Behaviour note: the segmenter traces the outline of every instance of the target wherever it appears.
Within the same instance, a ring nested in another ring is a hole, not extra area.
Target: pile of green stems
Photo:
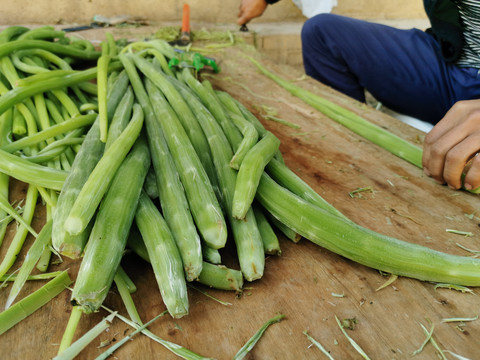
[[[28,252],[31,259],[23,268],[8,302],[12,304],[18,292],[39,259],[52,248],[62,256],[82,259],[72,293],[72,303],[85,313],[99,311],[112,284],[121,272],[121,260],[129,248],[151,264],[164,303],[172,318],[188,315],[187,283],[195,281],[219,289],[241,291],[245,281],[255,281],[263,277],[266,254],[281,255],[278,233],[296,241],[302,237],[351,260],[381,271],[428,281],[470,286],[480,286],[480,260],[447,254],[380,234],[355,224],[328,203],[287,167],[279,151],[280,140],[267,130],[247,108],[227,93],[213,89],[209,82],[198,80],[191,68],[169,68],[168,61],[176,54],[166,42],[157,40],[133,43],[119,50],[110,35],[102,45],[102,52],[83,48],[84,61],[95,60],[97,66],[74,71],[69,63],[47,54],[58,53],[70,59],[79,54],[44,40],[16,39],[29,32],[19,27],[0,37],[0,81],[0,127],[0,186],[2,209],[12,215],[16,211],[8,202],[8,189],[4,185],[9,176],[28,183],[29,190],[23,211],[25,234],[34,212],[38,191],[47,205],[48,226]],[[223,266],[223,251],[230,242],[234,244],[238,261],[238,270]],[[55,69],[38,70],[46,63]],[[91,85],[90,79],[97,79],[96,85]]]

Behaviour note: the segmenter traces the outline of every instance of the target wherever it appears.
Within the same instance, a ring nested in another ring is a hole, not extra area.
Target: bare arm
[[[440,183],[445,183],[454,189],[458,189],[462,186],[462,182],[461,178],[466,164],[472,159],[471,166],[468,170],[464,180],[464,187],[468,190],[474,189],[480,186],[480,156],[475,156],[480,150],[480,100],[459,101],[449,110],[445,116],[427,135],[425,139],[422,163],[424,171],[427,175],[431,176]]]

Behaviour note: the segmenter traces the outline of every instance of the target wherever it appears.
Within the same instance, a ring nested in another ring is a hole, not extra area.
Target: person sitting
[[[392,110],[430,123],[434,125],[425,137],[422,160],[424,173],[442,184],[446,184],[454,189],[464,188],[468,190],[480,187],[480,156],[476,156],[480,149],[480,2],[465,0],[424,0],[424,8],[432,26],[425,31],[418,29],[401,29],[381,24],[328,13],[320,14],[306,20],[301,32],[303,64],[307,75],[361,102],[365,102],[365,90],[369,91],[377,100]],[[267,7],[279,0],[242,0],[238,17],[238,24],[245,24],[251,20],[262,15]],[[471,165],[465,171],[468,161]]]

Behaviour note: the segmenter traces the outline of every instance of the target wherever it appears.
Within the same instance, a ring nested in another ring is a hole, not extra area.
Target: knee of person
[[[302,27],[301,34],[301,38],[303,43],[308,43],[310,39],[316,38],[318,39],[325,31],[332,28],[332,26],[336,26],[335,21],[336,16],[332,14],[327,13],[323,13],[315,16],[306,20]]]

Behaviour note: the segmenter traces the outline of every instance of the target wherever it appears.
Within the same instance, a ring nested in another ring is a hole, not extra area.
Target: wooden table
[[[431,283],[401,277],[382,290],[376,290],[389,279],[386,275],[338,256],[304,239],[295,244],[280,235],[282,255],[267,257],[264,278],[246,285],[242,295],[200,287],[214,297],[232,304],[223,305],[190,288],[190,314],[182,319],[160,318],[149,329],[162,338],[184,346],[202,355],[218,359],[230,359],[264,322],[278,313],[285,314],[285,321],[270,326],[247,359],[320,359],[327,358],[302,334],[305,330],[325,347],[335,359],[361,359],[342,332],[334,319],[354,319],[354,329],[346,331],[372,359],[408,359],[418,349],[426,337],[421,324],[430,329],[431,323],[435,326],[433,336],[441,348],[471,359],[480,359],[480,320],[460,324],[442,322],[443,318],[474,317],[480,313],[479,289],[473,289],[473,294],[436,287]],[[471,255],[456,244],[479,250],[479,196],[437,185],[419,169],[394,156],[352,133],[292,96],[256,71],[253,65],[242,54],[251,53],[247,47],[227,49],[214,55],[219,61],[223,71],[210,79],[215,87],[231,93],[257,115],[266,127],[281,139],[281,150],[287,164],[322,196],[355,222],[378,232],[454,254]],[[47,359],[55,355],[70,313],[69,291],[65,291],[47,305],[0,337],[3,359]],[[343,105],[368,119],[421,146],[424,134],[368,106],[355,102],[312,80],[299,80],[303,70],[277,65],[267,59],[261,59],[269,68],[303,87]],[[123,265],[139,289],[133,296],[143,321],[147,321],[165,309],[149,265],[130,253],[125,258]],[[119,359],[174,359],[178,358],[162,346],[142,335],[136,337],[114,354]],[[133,330],[116,319],[110,328],[81,353],[80,359],[91,359],[103,352],[98,346],[104,341],[118,341]],[[76,338],[100,321],[108,313],[102,312],[82,317],[76,334]],[[119,296],[114,287],[105,302],[106,306],[126,314]],[[298,125],[299,129],[264,119],[265,106],[275,109],[277,117]],[[68,269],[73,279],[80,262],[65,260],[62,264],[51,266],[51,270]],[[429,343],[414,359],[437,359],[435,348]],[[29,282],[22,293],[22,297],[41,286],[41,282]],[[473,232],[474,236],[466,237],[446,232],[447,228]],[[26,185],[12,181],[15,192],[12,196],[22,196]],[[374,192],[362,192],[351,198],[349,191],[370,186]],[[42,226],[44,215],[40,212],[33,225],[38,229]],[[0,290],[0,307],[4,304],[9,288]],[[222,253],[227,260],[233,255],[230,248]],[[0,250],[0,257],[5,253],[5,244]]]

